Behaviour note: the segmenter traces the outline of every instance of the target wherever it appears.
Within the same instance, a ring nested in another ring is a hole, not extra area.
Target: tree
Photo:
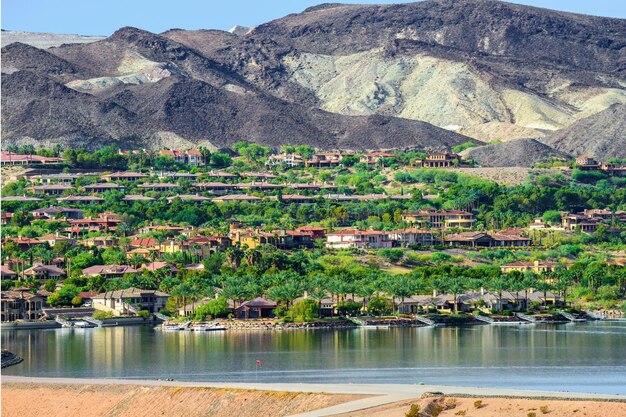
[[[359,312],[363,306],[359,302],[348,300],[337,303],[337,309],[338,313],[343,316],[356,316]]]
[[[393,307],[391,300],[380,296],[374,296],[369,302],[367,308],[370,313],[376,316],[380,316],[388,313],[392,311]]]
[[[197,307],[195,311],[195,320],[200,321],[204,321],[208,318],[225,317],[228,313],[228,302],[226,298],[222,296],[216,299],[207,301],[207,302]]]
[[[503,310],[502,295],[503,292],[511,288],[509,276],[502,274],[492,278],[488,283],[489,288],[497,292],[498,294],[498,311],[500,314]]]
[[[77,295],[72,298],[71,303],[73,307],[78,307],[82,305],[82,298],[79,296]]]
[[[444,274],[442,277],[433,281],[433,286],[441,291],[449,293],[453,295],[454,313],[458,313],[458,295],[464,292],[468,287],[468,283],[469,279],[465,276],[461,276]]]
[[[315,300],[306,298],[298,301],[294,303],[291,309],[292,315],[296,321],[310,321],[314,319],[317,315],[318,309],[318,304]]]

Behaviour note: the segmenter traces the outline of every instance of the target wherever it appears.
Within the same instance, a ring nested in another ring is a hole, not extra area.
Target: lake
[[[70,377],[152,379],[172,378],[177,380],[251,382],[413,383],[626,394],[626,321],[548,325],[508,325],[374,329],[263,331],[189,332],[166,332],[147,326],[114,327],[110,328],[1,331],[2,347],[24,357],[24,363],[3,370],[2,374],[47,377]],[[256,360],[263,361],[259,369]]]

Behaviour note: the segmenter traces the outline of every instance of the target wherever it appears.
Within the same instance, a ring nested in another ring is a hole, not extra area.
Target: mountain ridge
[[[491,0],[428,0],[417,3],[386,5],[321,4],[236,34],[212,29],[192,30],[173,29],[157,34],[130,27],[121,28],[105,39],[90,43],[63,45],[41,51],[31,47],[10,45],[2,49],[2,75],[25,71],[38,74],[38,83],[55,82],[88,96],[55,97],[54,105],[66,118],[51,120],[45,112],[38,112],[43,128],[36,128],[29,119],[28,106],[43,106],[42,98],[15,93],[20,76],[7,79],[13,108],[2,110],[2,133],[8,142],[54,141],[51,131],[66,139],[76,132],[107,132],[109,141],[158,146],[169,143],[208,144],[219,148],[241,138],[277,147],[289,141],[333,148],[349,146],[367,149],[411,146],[424,149],[448,149],[469,139],[463,132],[478,141],[502,141],[532,137],[549,146],[560,132],[612,107],[626,105],[626,21],[542,9]],[[612,130],[614,146],[597,146],[597,158],[626,148],[620,132]],[[568,135],[553,142],[558,151],[574,152]],[[90,108],[77,115],[74,100]],[[95,128],[106,119],[112,126]],[[131,113],[135,119],[133,127],[126,119]],[[177,105],[185,109],[186,115],[176,111]],[[517,142],[536,148],[535,142]],[[91,139],[86,136],[79,141],[88,144]],[[119,121],[109,119],[117,113]],[[592,129],[602,129],[599,122]]]

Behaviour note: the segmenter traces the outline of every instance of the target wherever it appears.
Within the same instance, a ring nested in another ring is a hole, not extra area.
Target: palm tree
[[[454,313],[457,314],[458,312],[458,295],[464,292],[467,288],[468,278],[464,276],[453,276],[445,274],[437,279],[433,281],[433,286],[438,289],[438,290],[453,294]]]
[[[510,285],[508,276],[504,274],[499,275],[491,279],[488,284],[490,289],[495,290],[498,294],[498,311],[500,314],[503,310],[502,301],[502,292],[510,288]]]

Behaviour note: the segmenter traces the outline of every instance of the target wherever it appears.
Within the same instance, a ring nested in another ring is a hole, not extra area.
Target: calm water
[[[2,374],[56,377],[85,377],[149,379],[172,378],[179,380],[218,381],[375,383],[415,383],[555,390],[626,394],[626,321],[548,326],[535,325],[434,328],[359,329],[338,331],[214,332],[201,333],[177,332],[165,333],[146,326],[91,329],[2,331],[2,346],[22,356],[26,362],[4,370]],[[262,369],[256,370],[257,358],[263,361]]]

